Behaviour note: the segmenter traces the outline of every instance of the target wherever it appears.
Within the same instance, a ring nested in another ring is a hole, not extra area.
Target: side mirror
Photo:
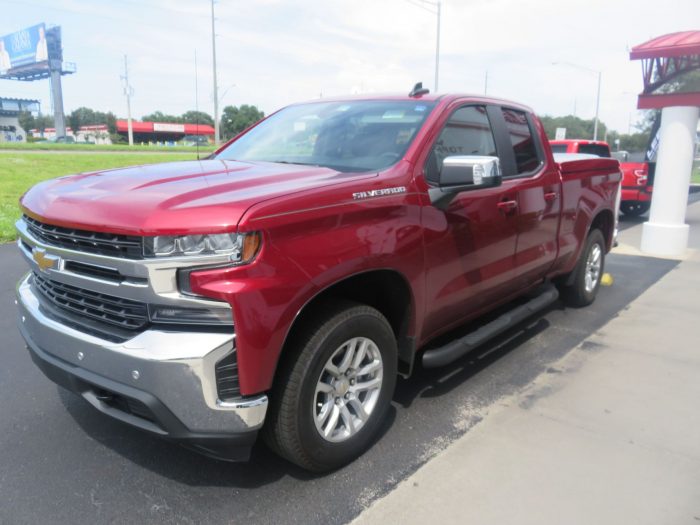
[[[499,186],[502,181],[502,175],[499,158],[490,156],[449,156],[444,159],[439,175],[437,188],[429,188],[429,194],[432,204],[440,209],[445,210],[456,194],[465,191]]]

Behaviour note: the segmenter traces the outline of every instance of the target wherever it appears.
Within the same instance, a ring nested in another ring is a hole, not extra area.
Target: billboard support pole
[[[55,137],[66,137],[66,130],[63,103],[61,79],[61,69],[62,65],[61,60],[51,59],[49,62],[51,90],[54,103],[54,124],[56,132]]]

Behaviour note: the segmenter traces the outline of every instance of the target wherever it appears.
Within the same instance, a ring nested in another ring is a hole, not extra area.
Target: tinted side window
[[[567,149],[568,149],[567,145],[551,145],[552,154],[553,153],[567,153]]]
[[[459,109],[453,113],[434,144],[425,169],[425,175],[428,182],[437,183],[439,172],[445,157],[459,155],[475,155],[496,156],[496,149],[492,131],[484,106],[468,106]]]
[[[514,149],[517,170],[517,174],[521,174],[533,171],[539,166],[540,162],[535,144],[525,112],[504,108],[502,108],[503,114],[512,145]]]

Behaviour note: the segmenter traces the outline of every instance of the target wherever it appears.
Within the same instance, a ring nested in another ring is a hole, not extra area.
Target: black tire
[[[596,229],[590,231],[579,259],[578,263],[567,281],[571,284],[564,285],[561,289],[561,296],[564,302],[568,306],[581,307],[590,305],[594,301],[600,286],[601,281],[604,271],[605,256],[606,246],[603,234],[600,230]],[[589,258],[596,247],[600,252],[600,266],[595,284],[592,288],[587,287],[586,281],[587,265]]]
[[[345,303],[303,328],[282,364],[270,396],[270,404],[263,435],[266,442],[275,452],[304,469],[315,472],[325,472],[342,466],[354,460],[368,448],[380,429],[394,392],[397,370],[397,347],[393,330],[383,315],[374,308],[353,303]],[[340,442],[332,442],[322,437],[315,423],[315,413],[318,401],[316,389],[328,362],[346,342],[356,337],[363,337],[373,341],[381,356],[382,370],[382,379],[373,409],[362,426],[354,434]]]
[[[620,203],[620,209],[624,215],[632,217],[637,217],[647,212],[650,208],[650,202],[625,201]]]

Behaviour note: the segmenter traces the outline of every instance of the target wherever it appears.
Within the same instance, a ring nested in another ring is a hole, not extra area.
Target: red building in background
[[[207,138],[208,140],[213,139],[214,129],[211,125],[201,124],[167,123],[159,122],[141,122],[132,120],[132,126],[134,141],[135,143],[144,142],[176,142],[186,137],[202,136]],[[128,133],[128,127],[127,120],[117,120],[117,133],[126,137]]]
[[[202,124],[192,124],[132,121],[132,126],[135,143],[152,143],[156,142],[167,143],[173,143],[185,139],[186,142],[196,142],[199,137],[204,137],[208,143],[213,140],[214,130],[213,126]],[[108,144],[112,143],[106,124],[81,126],[77,133],[69,127],[66,128],[66,136],[71,138],[66,142]],[[51,141],[56,138],[55,128],[46,128],[43,133],[35,129],[28,131],[35,137],[41,137]],[[126,120],[116,120],[116,132],[126,139],[128,134],[128,125]]]

